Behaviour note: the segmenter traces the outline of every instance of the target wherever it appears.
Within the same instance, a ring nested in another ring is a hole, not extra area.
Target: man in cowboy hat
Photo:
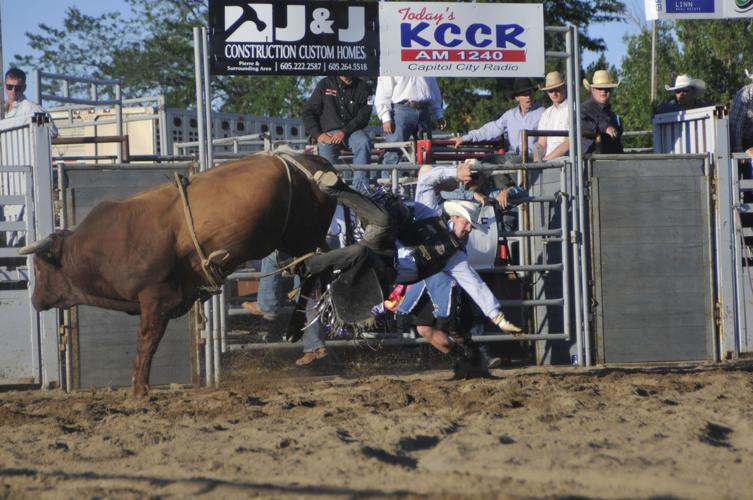
[[[582,80],[585,88],[590,91],[592,97],[581,105],[581,114],[582,130],[584,134],[595,134],[601,138],[600,152],[606,154],[618,154],[623,153],[621,138],[623,131],[621,120],[612,110],[610,104],[612,92],[620,85],[607,70],[596,70],[593,76],[593,82],[589,83],[587,79]],[[596,140],[583,138],[583,152],[592,153],[595,148]]]
[[[567,88],[561,74],[557,70],[546,74],[545,84],[539,87],[541,91],[545,91],[553,104],[543,112],[538,125],[538,130],[567,131],[570,127],[570,118],[569,105],[567,101]],[[566,155],[569,150],[569,137],[547,136],[540,136],[535,144],[534,159],[548,161]]]
[[[538,123],[544,110],[538,103],[533,100],[533,96],[536,89],[533,83],[527,78],[515,78],[511,94],[517,103],[517,106],[505,112],[495,121],[489,122],[478,129],[470,131],[461,137],[450,138],[456,147],[464,143],[491,141],[506,136],[506,150],[515,155],[521,155],[520,132],[525,129],[533,130],[537,129]],[[530,153],[533,147],[534,138],[530,138],[527,147]]]
[[[753,81],[740,89],[733,98],[730,115],[730,135],[732,152],[745,152],[753,159]],[[746,68],[745,72],[747,77],[753,80],[753,75]]]
[[[673,86],[665,85],[666,92],[674,92],[674,98],[670,99],[656,108],[655,114],[676,112],[708,106],[708,103],[700,100],[699,96],[707,89],[704,80],[696,79],[686,74],[677,75]]]

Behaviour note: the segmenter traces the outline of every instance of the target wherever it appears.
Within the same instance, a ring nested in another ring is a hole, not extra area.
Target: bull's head
[[[47,310],[54,307],[64,308],[73,305],[72,288],[63,268],[63,251],[65,240],[72,232],[65,230],[61,230],[54,233],[45,239],[37,241],[18,250],[20,255],[34,254],[35,288],[32,297],[32,305],[39,311]]]

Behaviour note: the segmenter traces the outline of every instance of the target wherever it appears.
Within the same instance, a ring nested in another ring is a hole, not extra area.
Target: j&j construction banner
[[[210,0],[209,9],[210,55],[212,74],[278,75],[320,75],[329,74],[378,75],[378,47],[379,43],[378,4],[374,2],[303,1],[295,2],[262,2],[230,0]]]
[[[644,0],[647,20],[668,19],[710,19],[733,18],[746,18],[753,17],[753,0]]]
[[[397,75],[475,77],[540,77],[544,75],[545,65],[543,8],[541,4],[491,4],[435,2],[380,2],[381,75]]]
[[[411,2],[273,1],[209,0],[210,57],[212,74],[279,75],[366,75],[478,77],[540,77],[544,75],[544,30],[542,4],[493,4],[438,2]]]

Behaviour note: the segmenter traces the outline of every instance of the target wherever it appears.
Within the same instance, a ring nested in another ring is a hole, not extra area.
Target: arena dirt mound
[[[126,390],[102,389],[71,394],[30,392],[3,393],[0,404],[0,494],[5,497],[68,498],[87,496],[137,498],[146,496],[265,497],[481,497],[485,498],[581,496],[622,498],[660,496],[691,498],[747,496],[753,483],[749,473],[753,452],[753,376],[751,366],[582,370],[533,368],[495,371],[492,379],[452,381],[448,370],[399,375],[294,377],[241,364],[231,366],[220,389],[174,387],[155,390],[147,399],[133,400]]]

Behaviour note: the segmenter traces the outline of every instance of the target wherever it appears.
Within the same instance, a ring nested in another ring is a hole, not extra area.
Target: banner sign
[[[277,75],[345,75],[378,76],[378,54],[379,40],[378,7],[376,2],[307,1],[289,2],[269,1],[209,0],[210,61],[212,74]]]
[[[753,0],[645,0],[645,7],[647,20],[668,19],[680,20],[685,19],[711,19],[734,18],[748,18],[753,17]]]
[[[483,77],[543,77],[545,70],[543,4],[517,4],[418,2],[379,2],[381,75],[392,76]]]

